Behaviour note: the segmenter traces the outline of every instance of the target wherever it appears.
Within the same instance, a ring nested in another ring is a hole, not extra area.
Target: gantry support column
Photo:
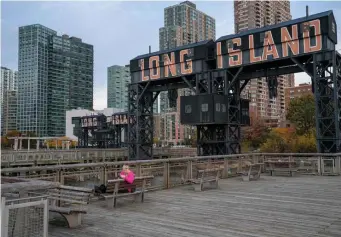
[[[341,58],[340,54],[334,51],[329,52],[319,53],[314,55],[313,70],[312,74],[313,76],[315,101],[316,105],[316,124],[317,142],[318,152],[323,153],[333,153],[341,151]]]
[[[157,99],[153,97],[153,92],[147,91],[150,81],[146,83],[132,84],[129,85],[129,90],[128,117],[130,121],[128,125],[129,141],[129,160],[152,159],[153,155],[153,102]]]

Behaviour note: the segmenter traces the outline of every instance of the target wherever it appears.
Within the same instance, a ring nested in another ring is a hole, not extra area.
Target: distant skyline
[[[164,1],[128,2],[76,2],[21,2],[1,1],[1,66],[7,67],[14,70],[18,70],[18,27],[38,23],[57,31],[59,35],[64,34],[81,38],[84,42],[94,45],[94,109],[102,109],[106,107],[107,99],[107,67],[114,65],[127,65],[130,60],[138,55],[148,53],[148,46],[151,45],[153,51],[159,51],[159,28],[163,26],[163,20],[164,8],[182,2],[176,1],[168,2]],[[192,1],[197,5],[197,9],[206,13],[216,19],[216,37],[218,38],[224,35],[232,34],[234,30],[233,1],[226,2],[202,1]],[[294,19],[305,15],[305,6],[309,5],[309,13],[312,14],[333,9],[339,31],[341,31],[341,2],[331,1],[316,2],[294,1],[291,4],[291,14]],[[303,73],[295,75],[296,83],[310,82],[310,78]]]

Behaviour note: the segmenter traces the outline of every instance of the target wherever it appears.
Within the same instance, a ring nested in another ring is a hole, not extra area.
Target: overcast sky
[[[168,6],[180,3],[180,1],[166,2],[147,1],[143,2],[94,2],[19,2],[1,1],[1,66],[17,70],[18,66],[18,27],[20,26],[38,23],[57,31],[59,35],[66,34],[82,38],[84,42],[94,45],[94,109],[102,109],[106,107],[107,66],[116,65],[126,65],[134,57],[141,54],[148,53],[148,46],[151,45],[153,51],[157,51],[159,46],[158,31],[163,25],[163,9]],[[234,29],[233,2],[195,1],[198,9],[208,14],[216,19],[216,38],[233,33]],[[294,19],[305,15],[305,6],[309,4],[310,14],[329,10],[333,10],[340,31],[341,2],[300,2],[296,1],[291,3],[291,13]],[[304,73],[296,74],[297,83],[310,82],[309,78]]]

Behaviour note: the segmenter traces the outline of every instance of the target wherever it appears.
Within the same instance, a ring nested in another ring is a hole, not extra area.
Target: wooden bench
[[[297,171],[298,173],[298,167],[296,167],[296,162],[294,161],[283,160],[279,161],[266,161],[264,162],[268,164],[267,169],[268,170],[270,171],[270,175],[273,176],[275,175],[273,174],[287,174],[292,177]]]
[[[147,184],[153,180],[154,176],[143,176],[141,177],[135,177],[133,184],[129,184],[127,183],[122,179],[120,179],[108,180],[107,185],[106,194],[102,194],[101,196],[105,198],[106,201],[107,199],[107,205],[109,208],[116,207],[118,198],[129,196],[135,196],[135,200],[136,200],[141,197],[141,202],[145,201],[144,200],[144,193],[147,192],[146,187]],[[124,193],[120,193],[120,191],[126,190],[131,188],[131,192]],[[108,194],[108,193],[112,193],[113,194]]]
[[[193,186],[195,191],[203,191],[204,185],[206,183],[208,183],[211,189],[212,188],[218,188],[218,182],[220,178],[220,174],[223,170],[223,168],[211,168],[213,169],[209,169],[199,170],[197,172],[197,178],[188,180],[192,185]]]
[[[55,189],[49,189],[48,192],[49,198],[48,196],[49,202],[49,211],[58,213],[62,215],[66,220],[70,229],[81,225],[82,214],[86,214],[87,212],[86,208],[90,201],[91,196],[93,193],[93,189],[89,189],[87,188],[61,185]]]
[[[261,173],[261,169],[264,164],[265,163],[253,163],[255,164],[251,164],[247,165],[248,169],[248,171],[246,172],[241,172],[240,174],[242,175],[243,181],[259,180]]]

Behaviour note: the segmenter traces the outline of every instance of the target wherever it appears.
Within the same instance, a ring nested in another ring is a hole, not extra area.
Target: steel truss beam
[[[299,67],[311,77],[316,107],[315,118],[316,116],[316,125],[317,147],[319,153],[332,153],[341,151],[341,58],[340,54],[335,51],[328,51],[314,54],[305,62],[301,62],[293,57],[292,60]]]
[[[229,96],[228,97],[227,106],[228,116],[228,120],[226,124],[202,125],[197,125],[197,153],[202,156],[232,154],[240,153],[240,131],[241,127],[240,108],[240,82],[239,77],[244,68],[241,66],[235,74],[229,70],[222,70],[204,74],[199,74],[197,78],[197,95],[202,94],[208,94],[215,93]]]
[[[167,84],[154,86],[149,83],[138,83],[129,85],[128,126],[129,148],[129,159],[151,159],[153,154],[152,152],[153,134],[153,103],[160,91],[189,88],[197,94],[195,95],[214,93],[228,95],[228,120],[226,124],[218,125],[201,125],[197,126],[197,143],[198,155],[209,155],[232,154],[240,153],[241,122],[240,111],[240,93],[252,78],[267,77],[274,82],[276,76],[305,71],[312,79],[312,83],[316,101],[316,120],[318,151],[322,153],[329,152],[341,152],[341,56],[334,51],[313,54],[309,57],[303,57],[291,58],[293,63],[287,62],[288,66],[264,68],[260,65],[258,69],[222,69],[209,71],[193,75],[182,77],[182,80],[174,83],[171,81]],[[273,89],[277,85],[270,84]],[[153,98],[153,92],[157,94]]]
[[[129,99],[128,108],[128,133],[129,141],[128,145],[129,153],[129,159],[134,160],[149,159],[153,157],[153,151],[152,147],[153,143],[153,103],[156,98],[153,97],[153,92],[148,90],[149,83],[144,84],[140,83],[140,84],[129,84],[128,95]]]
[[[318,152],[323,153],[332,153],[341,151],[341,58],[340,54],[333,51],[331,52],[327,52],[316,54],[314,55],[313,72],[312,72],[314,84],[314,91],[316,107],[316,127]]]

